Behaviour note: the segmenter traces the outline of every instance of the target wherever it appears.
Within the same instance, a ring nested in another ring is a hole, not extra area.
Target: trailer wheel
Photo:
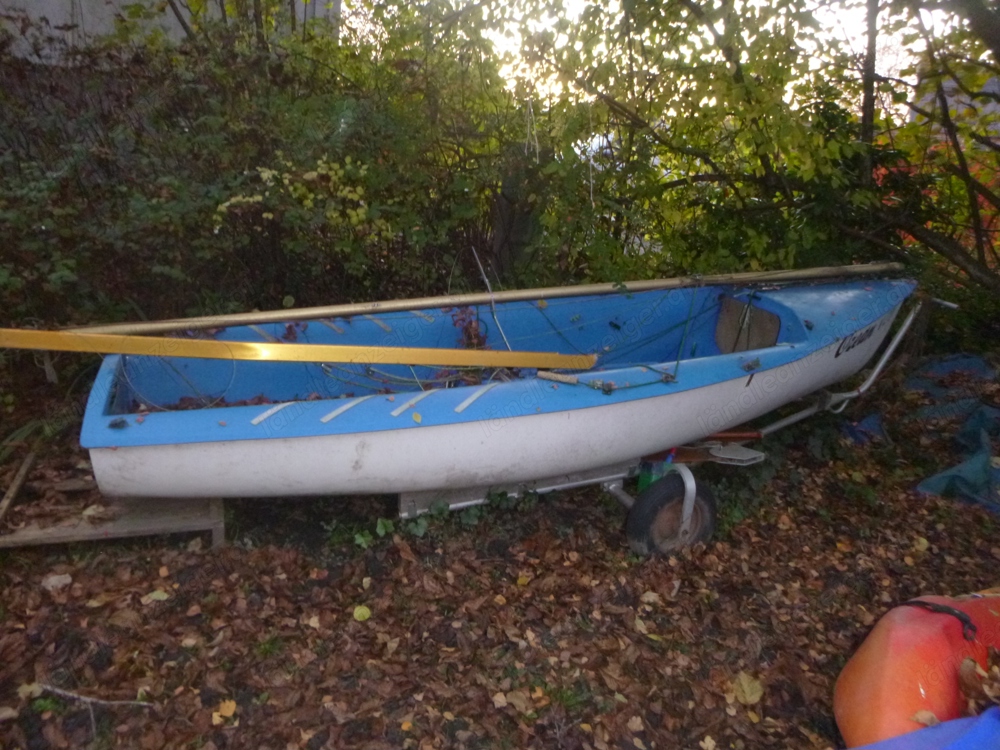
[[[627,516],[626,533],[630,547],[636,553],[643,556],[655,553],[668,554],[682,547],[710,539],[715,530],[717,509],[715,498],[706,486],[696,485],[695,503],[692,513],[690,533],[687,538],[682,538],[681,531],[684,497],[684,481],[678,473],[671,473],[651,485],[637,497]]]

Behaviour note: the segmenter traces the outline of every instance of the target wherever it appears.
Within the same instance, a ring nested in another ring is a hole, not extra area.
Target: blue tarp
[[[977,717],[948,721],[941,724],[877,743],[864,746],[855,750],[994,750],[1000,747],[1000,707],[993,707]]]
[[[1000,408],[981,401],[979,384],[996,380],[997,375],[994,369],[980,357],[968,355],[956,355],[928,362],[906,381],[908,389],[923,391],[934,401],[917,412],[916,418],[924,420],[964,417],[965,421],[955,438],[956,447],[967,457],[961,463],[922,481],[917,487],[918,492],[960,498],[985,505],[996,512],[1000,512],[1000,466],[994,466],[992,438],[1000,435]],[[948,383],[949,377],[961,375],[954,383]]]
[[[924,392],[932,402],[916,411],[912,418],[924,421],[964,418],[964,423],[955,438],[956,449],[966,457],[961,463],[922,481],[917,487],[918,492],[959,498],[982,504],[1000,514],[1000,461],[994,458],[992,438],[1000,437],[1000,405],[982,401],[982,383],[996,381],[997,372],[979,356],[960,354],[935,359],[925,364],[905,381],[908,390]],[[842,432],[859,446],[886,438],[880,414],[872,414],[857,422],[848,422],[842,425]]]

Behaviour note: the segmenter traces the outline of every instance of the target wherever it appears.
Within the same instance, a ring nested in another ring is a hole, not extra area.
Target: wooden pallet
[[[138,499],[118,500],[108,505],[110,520],[102,523],[93,523],[81,517],[43,528],[32,525],[8,534],[0,535],[0,548],[92,541],[165,534],[211,531],[213,547],[223,546],[225,539],[224,500],[216,498],[175,499]]]

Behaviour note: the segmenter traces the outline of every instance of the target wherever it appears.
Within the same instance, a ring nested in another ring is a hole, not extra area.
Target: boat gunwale
[[[724,354],[712,354],[680,360],[690,366],[700,363],[698,370],[717,372],[734,363],[744,370],[731,378],[695,378],[695,382],[677,383],[666,377],[677,363],[673,361],[650,363],[630,363],[622,367],[578,374],[579,386],[587,388],[588,396],[575,405],[557,404],[538,413],[556,413],[644,399],[698,389],[711,383],[756,376],[790,363],[803,360],[833,343],[865,328],[897,310],[903,299],[912,292],[913,282],[906,280],[907,290],[895,303],[889,304],[866,322],[852,318],[856,323],[835,338],[816,336],[820,332],[810,330],[805,340],[793,343],[780,342],[771,347]],[[361,396],[317,399],[296,399],[256,405],[213,406],[202,409],[155,412],[110,412],[121,357],[113,354],[103,363],[88,400],[81,443],[87,448],[96,449],[112,446],[115,442],[98,434],[107,435],[108,420],[129,419],[163,413],[182,414],[187,418],[196,413],[208,423],[222,418],[234,424],[245,415],[257,416],[281,403],[309,405],[315,404],[326,415],[333,405],[370,400],[373,405],[382,399],[372,398],[382,394],[365,394]],[[438,388],[434,391],[455,392],[456,397],[440,405],[439,413],[444,414],[454,411],[447,420],[438,420],[433,412],[426,412],[422,420],[425,427],[492,418],[489,414],[482,416],[481,409],[475,409],[477,416],[453,410],[451,401],[460,401],[459,396],[468,396],[488,384],[478,383],[452,388]],[[642,372],[657,372],[661,377],[643,385],[661,385],[642,393],[627,393],[622,387],[603,394],[592,382],[632,377]],[[495,403],[496,398],[515,399],[528,388],[537,388],[543,381],[534,376],[495,384],[506,388],[489,388],[490,400]],[[206,443],[218,440],[250,440],[258,438],[248,434],[232,434],[190,441]],[[394,420],[395,424],[378,427],[369,431],[419,427],[420,423],[410,424],[410,420]],[[407,399],[419,391],[415,390],[386,394],[386,399],[396,407],[401,405],[396,400],[401,394]],[[124,445],[167,445],[174,441],[132,443],[129,439]],[[787,306],[788,314],[801,325],[801,312]],[[341,433],[342,429],[336,429],[332,433],[312,432],[316,436]],[[879,280],[889,285],[888,291],[892,290],[899,282]],[[595,395],[602,395],[601,403],[588,403]],[[545,383],[546,388],[571,388],[575,386],[561,386]],[[787,307],[784,303],[771,299],[769,303]],[[743,368],[755,360],[756,367]],[[515,416],[533,416],[526,412]],[[737,294],[744,289],[732,289]],[[367,430],[352,430],[360,434]]]

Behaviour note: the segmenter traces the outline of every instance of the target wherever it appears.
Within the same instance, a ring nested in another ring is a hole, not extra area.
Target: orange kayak
[[[841,672],[835,687],[834,710],[837,723],[848,748],[870,744],[924,728],[925,724],[913,720],[919,712],[928,711],[942,722],[963,716],[966,703],[959,686],[959,666],[969,656],[985,668],[989,644],[1000,648],[1000,591],[993,591],[956,598],[933,596],[923,597],[891,610],[878,623]]]

